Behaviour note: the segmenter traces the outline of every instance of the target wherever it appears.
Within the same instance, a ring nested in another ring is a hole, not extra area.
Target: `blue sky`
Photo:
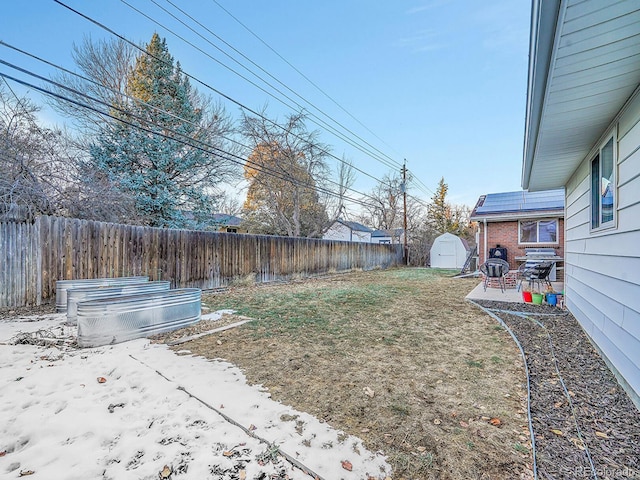
[[[410,193],[427,201],[442,176],[449,186],[449,201],[473,206],[480,194],[519,190],[525,110],[530,0],[416,0],[412,1],[334,0],[312,1],[298,0],[200,0],[196,2],[172,1],[283,83],[397,163],[406,158],[408,168],[427,188],[410,185]],[[292,110],[238,77],[202,53],[118,0],[61,0],[137,43],[147,42],[155,30],[167,40],[169,48],[184,70],[256,111],[265,106],[269,115],[281,118]],[[70,53],[73,43],[80,43],[85,35],[103,39],[109,34],[51,0],[31,0],[27,2],[4,2],[0,19],[0,39],[60,65],[74,69]],[[241,70],[209,44],[158,8],[157,4],[176,13],[168,0],[125,0],[219,60]],[[331,145],[336,156],[344,155],[359,168],[379,178],[393,169],[323,130],[322,140]],[[218,5],[222,5],[337,102],[338,107],[232,19]],[[52,71],[0,46],[0,58],[49,77]],[[373,187],[373,180],[361,174],[353,188],[365,192]],[[239,107],[227,102],[227,110],[238,119]],[[0,64],[0,71],[14,75],[15,71]],[[225,47],[205,31],[201,32],[212,42]],[[43,117],[57,122],[52,113],[44,111]],[[43,103],[38,94],[31,92],[34,102]],[[199,29],[190,19],[184,21]]]

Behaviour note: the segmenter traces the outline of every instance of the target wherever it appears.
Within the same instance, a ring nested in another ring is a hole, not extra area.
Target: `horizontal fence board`
[[[289,279],[295,276],[307,276],[359,269],[386,268],[402,264],[402,249],[401,245],[369,244],[316,239],[153,228],[47,216],[41,216],[33,223],[0,222],[0,307],[38,304],[55,298],[56,280],[62,280],[147,275],[152,280],[170,280],[172,288],[193,288],[210,289],[226,286],[236,281],[266,282]]]

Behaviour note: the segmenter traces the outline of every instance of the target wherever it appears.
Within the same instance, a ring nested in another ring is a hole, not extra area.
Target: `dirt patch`
[[[48,316],[56,313],[56,309],[55,304],[51,303],[51,304],[48,303],[37,306],[8,307],[0,307],[0,320],[7,319],[12,319],[18,317],[24,317],[37,315]]]
[[[224,312],[219,319],[213,320],[201,320],[192,326],[157,335],[151,336],[150,340],[155,343],[160,343],[171,344],[175,342],[180,342],[191,336],[205,334],[214,330],[229,326],[241,321],[252,320],[248,318],[230,314]]]
[[[385,453],[394,470],[394,479],[510,479],[531,477],[531,458],[525,409],[524,371],[520,355],[508,334],[491,318],[463,300],[478,281],[473,279],[453,279],[426,269],[404,269],[361,273],[286,285],[236,288],[204,297],[204,302],[213,309],[231,309],[257,320],[228,331],[195,340],[179,347],[209,358],[224,358],[241,367],[251,383],[265,385],[276,400],[310,413],[336,427],[363,439],[367,448]]]

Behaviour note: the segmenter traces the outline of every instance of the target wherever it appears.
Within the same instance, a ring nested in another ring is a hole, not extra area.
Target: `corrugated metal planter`
[[[118,343],[170,331],[196,323],[200,320],[201,312],[201,289],[184,289],[172,290],[146,295],[139,295],[79,302],[77,308],[78,344],[82,347],[92,347]]]
[[[77,304],[80,302],[106,298],[137,295],[142,294],[148,294],[170,290],[170,281],[154,281],[144,283],[113,286],[105,286],[85,288],[73,288],[67,290],[67,322],[75,324],[77,320]]]
[[[66,312],[67,306],[67,290],[75,288],[81,288],[105,286],[123,285],[144,283],[149,281],[149,276],[133,276],[131,277],[101,278],[89,279],[63,280],[56,281],[56,310],[58,313],[62,313]]]

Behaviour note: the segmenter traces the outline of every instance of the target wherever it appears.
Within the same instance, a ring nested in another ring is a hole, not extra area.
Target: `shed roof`
[[[443,240],[452,239],[458,240],[464,247],[466,251],[470,251],[471,248],[467,240],[454,234],[449,232],[445,232],[434,239],[433,245]]]
[[[471,220],[476,220],[485,218],[491,216],[527,216],[547,214],[553,214],[560,215],[564,213],[565,197],[563,189],[535,192],[519,191],[488,194],[480,197],[471,215]]]

